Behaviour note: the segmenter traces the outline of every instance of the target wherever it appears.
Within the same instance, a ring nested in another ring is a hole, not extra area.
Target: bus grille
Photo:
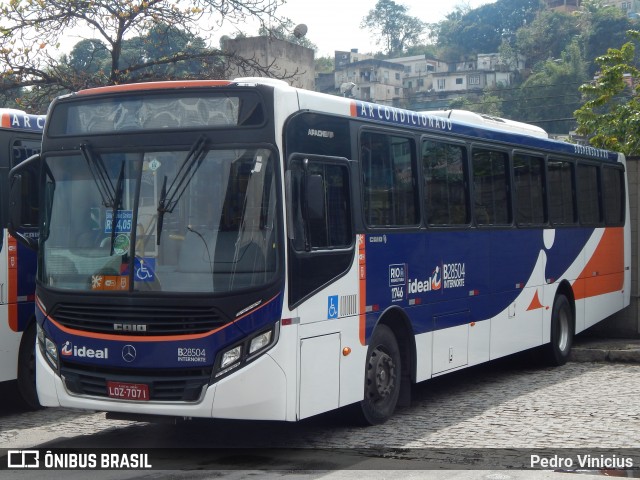
[[[162,306],[90,305],[72,304],[59,304],[53,310],[49,316],[64,327],[85,332],[117,334],[132,336],[150,336],[187,335],[205,333],[223,326],[226,322],[222,316],[213,307],[205,306],[182,306],[178,307]]]
[[[112,369],[108,370],[96,367],[87,367],[63,362],[60,372],[66,387],[73,394],[85,395],[108,398],[107,387],[108,381],[144,384],[149,386],[150,401],[161,401],[174,402],[178,401],[195,402],[199,400],[205,386],[209,384],[213,368],[146,370]]]

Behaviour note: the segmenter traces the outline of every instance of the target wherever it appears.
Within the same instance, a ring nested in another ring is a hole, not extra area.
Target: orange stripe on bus
[[[6,113],[3,113],[2,116],[1,122],[1,126],[4,128],[10,128],[11,126],[11,121],[10,114]]]
[[[92,88],[79,91],[78,94],[83,95],[103,94],[116,92],[139,91],[166,89],[188,88],[197,87],[213,87],[226,86],[234,83],[227,80],[202,80],[200,81],[168,81],[141,83],[126,84],[109,86]]]
[[[574,292],[576,300],[619,291],[623,290],[624,282],[624,229],[620,227],[606,229],[599,243],[590,259],[574,284]]]
[[[105,334],[90,332],[84,332],[71,329],[60,324],[51,317],[48,318],[58,329],[68,334],[87,338],[116,341],[143,342],[168,341],[194,340],[208,337],[234,324],[243,318],[266,306],[278,297],[278,294],[265,303],[246,313],[231,322],[213,330],[199,334],[183,335],[171,335],[163,336],[159,335],[153,336],[137,336],[110,334]],[[46,315],[39,303],[40,302],[36,302],[41,311]]]
[[[357,115],[357,106],[355,102],[353,100],[350,105],[350,114],[352,117],[356,117]]]

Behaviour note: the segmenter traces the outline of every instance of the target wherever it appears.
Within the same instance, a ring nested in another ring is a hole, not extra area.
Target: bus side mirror
[[[325,194],[324,181],[322,176],[317,174],[308,175],[306,179],[306,196],[308,219],[311,220],[322,220],[325,216],[325,203],[324,205]]]
[[[31,249],[37,249],[38,243],[36,238],[26,234],[25,230],[33,230],[37,225],[39,199],[38,190],[38,172],[40,164],[40,155],[34,155],[9,171],[9,210],[7,228],[10,234],[19,242]]]

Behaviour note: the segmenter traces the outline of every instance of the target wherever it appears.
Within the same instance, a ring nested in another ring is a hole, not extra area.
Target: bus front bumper
[[[203,396],[196,402],[174,402],[118,400],[94,396],[81,396],[70,393],[66,388],[63,381],[49,365],[44,358],[40,349],[36,347],[37,388],[40,404],[47,407],[61,407],[146,415],[239,419],[287,420],[286,377],[284,372],[272,357],[267,353],[250,364],[216,383],[207,387]]]

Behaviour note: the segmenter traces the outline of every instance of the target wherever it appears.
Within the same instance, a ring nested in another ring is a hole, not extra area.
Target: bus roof
[[[92,88],[81,90],[76,93],[79,95],[95,95],[119,92],[150,91],[148,90],[172,89],[202,87],[210,87],[227,86],[234,82],[227,80],[184,80],[182,81],[164,81],[115,85]]]
[[[17,109],[0,108],[0,124],[1,128],[6,129],[29,131],[37,132],[41,133],[43,131],[46,117],[45,115],[33,115]]]
[[[452,119],[467,123],[495,129],[530,135],[542,138],[549,138],[548,133],[543,129],[537,126],[530,124],[511,120],[485,114],[480,114],[475,112],[464,110],[450,109],[452,110],[442,110],[426,111],[420,112]]]
[[[127,84],[93,88],[79,91],[77,95],[99,95],[113,93],[194,88],[221,87],[235,85],[267,85],[279,90],[287,89],[298,93],[299,109],[345,115],[371,121],[415,128],[427,131],[436,131],[444,133],[507,143],[525,148],[539,148],[566,154],[577,154],[588,157],[617,162],[619,157],[618,153],[592,147],[572,144],[547,138],[547,132],[540,128],[530,124],[458,110],[434,111],[414,111],[348,98],[341,97],[295,88],[281,80],[262,77],[243,77],[232,80],[199,80],[167,81]]]
[[[98,87],[81,90],[76,93],[79,95],[96,95],[120,92],[148,91],[152,90],[171,89],[226,86],[234,84],[239,85],[255,85],[259,84],[277,87],[287,87],[291,88],[289,84],[283,80],[265,77],[240,77],[233,80],[179,80],[167,81],[145,82]]]
[[[436,112],[424,111],[420,112],[400,109],[395,107],[375,104],[358,100],[351,100],[351,116],[372,121],[401,126],[406,126],[430,132],[436,132],[509,144],[513,147],[542,149],[560,154],[576,155],[614,162],[619,162],[619,153],[588,146],[574,144],[548,138],[546,134],[536,132],[536,126],[525,130],[521,122],[513,122],[519,125],[506,128],[497,122],[489,125],[487,121],[474,122],[467,119],[463,120],[447,115],[440,115]]]

